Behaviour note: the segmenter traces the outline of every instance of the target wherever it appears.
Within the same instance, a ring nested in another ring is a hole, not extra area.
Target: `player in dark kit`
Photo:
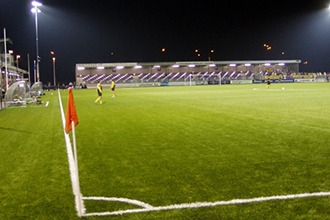
[[[268,89],[270,87],[271,83],[270,78],[268,78],[267,83],[266,89],[267,88]]]

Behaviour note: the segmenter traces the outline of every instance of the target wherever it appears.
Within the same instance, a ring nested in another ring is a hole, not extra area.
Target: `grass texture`
[[[113,98],[109,88],[104,88],[103,105],[93,103],[97,96],[95,89],[73,90],[80,123],[76,128],[81,193],[86,196],[116,197],[133,199],[157,206],[163,206],[185,203],[222,201],[281,195],[330,191],[330,83],[302,83],[298,84],[272,84],[268,90],[264,84],[248,85],[231,85],[137,88],[116,88],[117,97]],[[29,105],[25,107],[11,107],[0,110],[0,219],[78,219],[74,203],[57,91],[46,91],[42,105]],[[86,219],[330,219],[330,197],[320,197],[236,205],[230,205],[205,208],[174,210],[103,217],[86,217]],[[85,201],[86,212],[103,212],[136,208],[129,204],[99,201]],[[65,110],[67,103],[67,90],[60,90]]]

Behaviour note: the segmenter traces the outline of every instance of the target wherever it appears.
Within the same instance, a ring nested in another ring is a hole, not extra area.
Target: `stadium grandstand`
[[[255,83],[264,83],[266,78],[275,82],[279,82],[326,81],[328,78],[326,73],[299,73],[299,66],[301,60],[259,60],[255,61],[196,61],[174,62],[146,63],[138,63],[134,62],[126,63],[98,63],[76,64],[76,85],[81,88],[84,87],[94,87],[99,80],[106,85],[110,83],[110,80],[114,80],[119,87],[148,86],[186,85],[232,84]]]

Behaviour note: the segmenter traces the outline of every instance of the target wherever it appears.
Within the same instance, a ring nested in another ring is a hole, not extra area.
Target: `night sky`
[[[188,61],[205,61],[209,59],[217,61],[246,60],[289,59],[299,59],[309,63],[300,65],[300,71],[330,71],[330,11],[327,7],[329,2],[322,0],[300,1],[264,1],[257,3],[249,1],[185,1],[179,0],[175,1],[103,0],[39,0],[44,4],[39,8],[42,12],[38,14],[39,54],[41,58],[40,67],[40,80],[45,83],[53,81],[53,67],[51,51],[55,52],[57,81],[66,83],[75,79],[75,63],[143,62]],[[12,49],[15,56],[20,54],[19,66],[27,70],[27,54],[30,54],[31,72],[36,53],[35,17],[31,10],[31,1],[21,0],[0,0],[0,14],[1,38],[3,38],[3,28],[6,28],[7,37],[13,41],[13,45],[8,45],[8,49]],[[271,46],[272,50],[267,50],[262,46],[266,43]],[[195,49],[199,50],[201,57],[196,56]],[[165,53],[161,52],[162,47],[166,49]],[[210,57],[209,50],[214,50]]]

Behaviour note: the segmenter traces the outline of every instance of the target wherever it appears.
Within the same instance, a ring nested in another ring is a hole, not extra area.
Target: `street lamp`
[[[43,5],[40,2],[34,1],[31,3],[33,7],[31,10],[31,12],[35,14],[35,18],[36,36],[36,72],[37,76],[35,80],[37,82],[39,82],[40,78],[39,65],[40,59],[39,55],[38,38],[38,19],[37,14],[41,12],[39,8],[37,8]]]
[[[19,61],[20,55],[16,55],[16,65],[17,63],[16,68],[16,72],[19,76],[18,69],[19,71]]]
[[[54,90],[56,87],[56,81],[55,66],[55,62],[56,60],[54,51],[50,51],[51,55],[53,55],[52,59],[53,61],[53,70],[54,84]]]
[[[209,61],[211,61],[212,56],[214,52],[214,50],[212,48],[209,52],[208,62]]]

